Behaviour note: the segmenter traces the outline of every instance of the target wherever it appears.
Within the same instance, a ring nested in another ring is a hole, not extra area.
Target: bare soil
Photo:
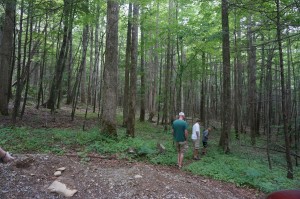
[[[142,162],[132,162],[118,159],[113,156],[109,157],[104,157],[97,154],[90,154],[91,159],[87,162],[83,162],[77,155],[70,155],[60,156],[49,154],[14,154],[16,160],[12,163],[0,165],[0,199],[51,199],[64,198],[64,196],[51,192],[47,189],[53,181],[57,180],[67,185],[68,189],[76,189],[77,193],[71,198],[82,199],[107,198],[139,198],[168,198],[227,199],[248,199],[265,198],[265,194],[253,189],[245,187],[237,187],[233,184],[214,180],[206,177],[193,175],[183,170],[173,167],[154,165]],[[33,108],[28,109],[22,120],[17,120],[17,125],[23,126],[24,125],[36,128],[82,128],[83,118],[76,117],[74,121],[70,121],[70,112],[67,110],[61,110],[55,114],[55,120],[48,110],[42,109],[38,111]],[[0,116],[0,124],[5,126],[10,124],[10,117]],[[54,172],[61,167],[67,168],[59,177],[54,176]],[[97,119],[87,120],[86,127],[89,128],[94,126]]]

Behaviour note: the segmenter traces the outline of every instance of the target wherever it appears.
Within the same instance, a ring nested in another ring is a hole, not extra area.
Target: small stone
[[[135,179],[142,178],[142,176],[140,175],[135,175],[134,177]]]
[[[54,176],[61,176],[62,172],[60,171],[56,171],[54,174]]]
[[[64,167],[60,167],[62,168],[58,168],[57,171],[63,171],[67,169]]]

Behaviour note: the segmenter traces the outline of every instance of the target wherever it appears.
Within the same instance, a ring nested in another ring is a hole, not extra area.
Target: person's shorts
[[[206,148],[207,146],[207,142],[203,142],[203,147]]]
[[[176,142],[176,146],[178,153],[185,153],[187,151],[188,147],[188,145],[186,141],[182,142]]]
[[[199,149],[200,147],[200,139],[192,139],[193,143],[194,149]]]

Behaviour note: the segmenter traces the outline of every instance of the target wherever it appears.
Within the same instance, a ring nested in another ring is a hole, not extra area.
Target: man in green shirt
[[[181,169],[184,156],[184,154],[188,147],[187,143],[188,133],[187,127],[188,127],[187,123],[184,120],[185,116],[183,112],[180,112],[179,115],[179,119],[175,120],[172,125],[172,131],[174,139],[175,139],[177,151],[178,153],[178,167]]]

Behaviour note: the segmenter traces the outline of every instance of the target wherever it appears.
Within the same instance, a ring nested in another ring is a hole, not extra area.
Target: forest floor
[[[265,194],[254,189],[243,187],[236,187],[234,184],[215,180],[206,177],[193,175],[174,166],[170,166],[152,165],[148,163],[140,162],[135,162],[119,159],[114,156],[107,157],[96,154],[90,154],[90,161],[82,161],[75,153],[61,156],[50,154],[13,154],[16,159],[13,163],[0,165],[0,199],[20,199],[27,198],[44,199],[65,198],[62,195],[55,192],[51,192],[48,188],[54,182],[60,182],[66,186],[68,194],[78,191],[71,197],[75,199],[113,198],[180,198],[239,199],[265,198]],[[63,109],[55,114],[55,119],[50,115],[48,110],[42,109],[38,111],[33,108],[28,109],[22,120],[17,121],[17,126],[30,126],[36,128],[81,128],[84,120],[80,117],[76,117],[72,123],[70,120],[70,116],[69,112]],[[10,124],[10,117],[0,116],[0,126],[5,126]],[[88,119],[86,125],[88,127],[96,126],[97,119]],[[55,176],[54,173],[63,166],[65,169],[60,176]]]

